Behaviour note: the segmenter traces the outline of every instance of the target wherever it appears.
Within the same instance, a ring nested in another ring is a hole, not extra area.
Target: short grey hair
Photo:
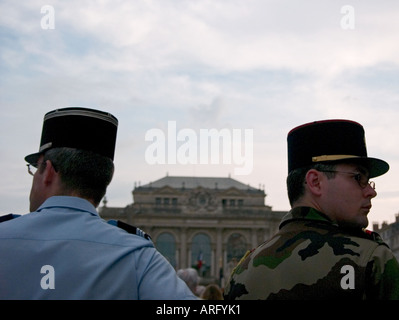
[[[184,280],[187,285],[191,290],[194,294],[197,286],[198,286],[199,282],[199,277],[198,272],[196,269],[192,268],[187,268],[185,269],[180,269],[177,271],[177,275],[183,280]]]
[[[110,158],[88,151],[78,149],[62,147],[64,148],[54,148],[45,152],[43,162],[44,164],[47,160],[51,161],[56,171],[60,174],[63,190],[68,195],[72,190],[84,198],[92,200],[97,207],[104,196],[107,188],[112,179],[114,171],[114,166],[113,162]]]

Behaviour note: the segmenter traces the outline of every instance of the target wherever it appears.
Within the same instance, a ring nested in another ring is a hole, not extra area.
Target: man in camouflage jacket
[[[389,170],[389,166],[385,161],[367,157],[363,127],[356,122],[344,120],[328,120],[309,123],[291,130],[288,136],[288,154],[289,174],[287,179],[288,195],[292,209],[283,219],[278,232],[272,238],[244,256],[234,270],[224,292],[226,300],[243,299],[295,299],[399,299],[399,264],[392,252],[377,233],[363,229],[368,225],[367,215],[371,208],[371,199],[376,196],[375,184],[368,179],[384,174]]]

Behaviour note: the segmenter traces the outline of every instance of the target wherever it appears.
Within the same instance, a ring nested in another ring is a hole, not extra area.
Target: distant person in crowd
[[[276,234],[244,257],[234,270],[230,279],[226,285],[224,296],[225,300],[244,299],[296,300],[339,299],[399,299],[399,264],[392,252],[377,233],[364,229],[368,224],[368,215],[371,208],[371,200],[377,195],[375,183],[369,180],[386,173],[390,167],[385,161],[367,156],[364,128],[357,122],[346,120],[325,120],[305,124],[291,130],[288,134],[288,175],[287,180],[288,196],[292,209],[283,219]]]
[[[180,269],[177,271],[177,275],[183,280],[194,294],[199,298],[201,294],[204,288],[205,287],[199,284],[200,278],[197,270],[193,268],[186,268],[184,269]]]
[[[120,221],[107,222],[100,218],[96,210],[113,176],[114,170],[114,155],[118,121],[114,116],[106,112],[85,108],[62,108],[45,113],[39,151],[26,157],[28,171],[33,177],[30,195],[30,213],[19,216],[10,214],[0,218],[0,299],[140,299],[144,300],[157,299],[197,299],[184,282],[177,276],[173,267],[155,248],[149,237],[135,228]]]
[[[221,288],[216,284],[211,283],[206,286],[200,297],[204,300],[223,300],[223,294]]]

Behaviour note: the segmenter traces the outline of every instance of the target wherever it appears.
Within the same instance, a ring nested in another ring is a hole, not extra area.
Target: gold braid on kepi
[[[365,134],[363,126],[356,122],[349,120],[335,119],[310,122],[292,129],[288,134],[287,138],[288,152],[288,172],[300,168],[308,167],[317,163],[328,163],[347,160],[365,166],[369,172],[369,178],[377,177],[387,172],[390,169],[388,163],[380,159],[368,157],[365,139]]]

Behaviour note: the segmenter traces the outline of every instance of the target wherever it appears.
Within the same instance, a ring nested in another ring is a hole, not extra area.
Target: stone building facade
[[[398,261],[399,261],[399,214],[395,214],[395,222],[390,224],[386,223],[388,222],[383,222],[380,226],[378,223],[374,223],[373,226],[373,231],[374,231],[378,232],[383,239],[391,249],[393,252]]]
[[[166,176],[151,183],[141,186],[136,186],[132,192],[133,196],[133,203],[123,208],[108,207],[105,203],[99,210],[101,217],[107,220],[116,219],[138,227],[150,235],[157,249],[166,257],[176,270],[189,267],[197,268],[202,279],[224,285],[224,278],[228,276],[235,265],[248,250],[253,248],[269,238],[276,231],[285,211],[273,211],[271,207],[265,204],[265,191],[242,183],[229,177],[225,178],[207,177],[188,177]]]

